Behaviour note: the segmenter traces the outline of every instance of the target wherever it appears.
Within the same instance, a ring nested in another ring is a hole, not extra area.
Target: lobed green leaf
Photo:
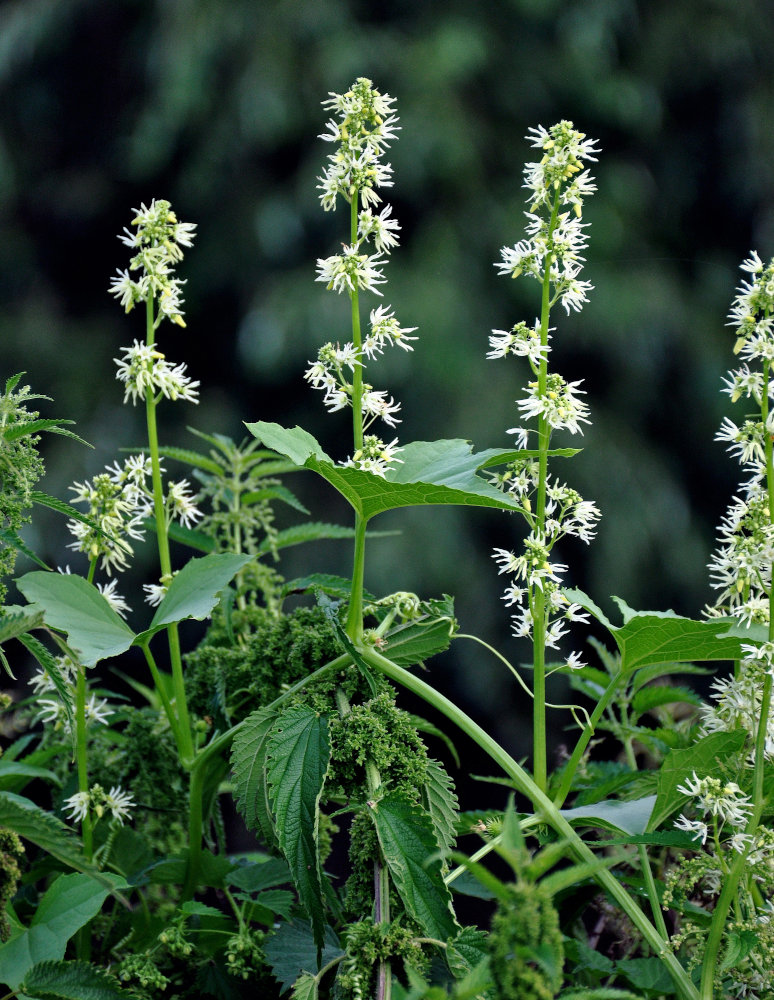
[[[79,576],[51,572],[33,571],[17,580],[17,586],[31,604],[38,605],[44,612],[46,625],[67,634],[69,644],[84,666],[91,667],[104,658],[118,655],[130,647],[134,639],[134,633],[95,586]]]
[[[401,448],[400,462],[382,477],[354,468],[346,468],[336,464],[327,455],[313,436],[301,428],[287,429],[278,424],[261,421],[247,425],[249,431],[267,446],[286,456],[298,466],[313,470],[329,482],[366,521],[384,511],[406,506],[449,504],[488,507],[509,510],[520,509],[520,503],[477,474],[481,469],[513,460],[523,455],[520,451],[492,449],[473,454],[471,443],[460,439],[410,443]]]

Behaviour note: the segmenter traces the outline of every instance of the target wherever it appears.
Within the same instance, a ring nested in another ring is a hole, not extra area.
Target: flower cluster
[[[98,784],[94,784],[89,790],[76,793],[65,800],[64,805],[69,812],[69,818],[80,822],[90,813],[98,820],[104,817],[107,812],[120,826],[131,816],[131,810],[135,805],[132,795],[124,791],[118,786],[114,786],[107,792]]]
[[[567,311],[580,310],[592,285],[579,279],[587,239],[581,217],[584,198],[596,189],[583,161],[595,160],[595,144],[564,120],[547,131],[543,128],[531,129],[527,140],[544,152],[541,160],[525,166],[525,186],[528,191],[527,240],[502,250],[498,273],[517,277],[522,274],[536,278],[544,286],[543,313],[532,325],[520,321],[510,331],[492,330],[488,358],[525,357],[534,376],[516,407],[525,421],[537,421],[537,427],[510,427],[519,449],[538,446],[547,455],[551,435],[556,431],[582,432],[582,424],[589,424],[589,411],[578,382],[569,382],[548,368],[551,332],[548,322],[551,307],[559,301]],[[530,530],[521,554],[497,548],[494,554],[502,572],[514,577],[504,596],[507,605],[518,608],[513,617],[515,635],[532,638],[536,611],[535,596],[540,591],[545,645],[555,649],[569,622],[588,620],[578,605],[567,602],[560,585],[566,566],[551,561],[552,548],[563,536],[575,536],[588,543],[594,536],[599,514],[597,507],[541,468],[538,451],[534,450],[510,464],[505,471],[495,477],[496,484],[516,498]],[[577,653],[571,653],[566,664],[573,668],[584,666]]]
[[[734,352],[743,362],[741,367],[730,372],[723,384],[733,403],[741,399],[757,408],[737,423],[726,417],[715,439],[728,443],[728,450],[741,464],[746,480],[740,487],[740,495],[733,499],[719,527],[720,546],[713,555],[709,568],[713,587],[719,592],[714,606],[707,611],[711,615],[732,615],[747,623],[768,624],[772,563],[774,559],[774,527],[771,521],[766,474],[767,456],[770,452],[774,423],[770,402],[774,395],[770,372],[774,348],[774,260],[766,266],[754,251],[741,267],[751,277],[738,288],[728,319],[736,334]]]
[[[185,328],[182,310],[182,280],[173,277],[173,268],[183,258],[183,249],[193,246],[195,224],[178,222],[169,202],[154,199],[148,208],[143,203],[132,221],[135,231],[124,228],[124,234],[118,237],[124,244],[137,252],[130,262],[129,270],[119,271],[111,281],[109,291],[117,298],[128,313],[139,302],[146,302],[150,293],[157,302],[158,310],[155,326],[165,317]],[[130,277],[130,271],[140,273],[137,278]]]
[[[185,374],[186,367],[184,363],[173,365],[168,362],[163,354],[154,347],[135,341],[132,346],[121,348],[125,357],[114,359],[118,370],[115,378],[125,384],[124,403],[131,399],[134,406],[138,398],[144,401],[149,390],[154,396],[159,393],[173,401],[180,399],[188,402],[197,403],[199,382],[190,380]]]
[[[321,138],[337,145],[329,158],[325,174],[319,180],[320,197],[324,210],[334,210],[339,194],[351,205],[352,224],[349,243],[344,245],[341,253],[317,261],[317,278],[330,290],[347,293],[353,300],[354,312],[358,293],[363,290],[381,296],[380,286],[386,282],[383,269],[390,251],[398,244],[399,225],[387,204],[378,213],[375,208],[381,200],[376,188],[391,185],[392,168],[381,159],[395,136],[397,119],[393,112],[394,99],[379,93],[368,79],[359,78],[345,95],[333,95],[323,106],[337,113]],[[306,380],[323,394],[323,402],[330,413],[358,404],[362,413],[362,430],[366,431],[377,418],[394,428],[401,405],[385,392],[363,381],[364,361],[373,359],[390,345],[410,352],[415,328],[402,328],[388,305],[371,310],[369,328],[362,336],[358,316],[352,341],[343,344],[326,343],[305,373]],[[345,464],[383,476],[398,457],[397,439],[388,444],[371,434]]]
[[[144,519],[153,514],[153,495],[148,483],[151,473],[151,458],[137,454],[126,459],[123,465],[115,463],[89,481],[74,484],[71,488],[74,494],[73,502],[88,504],[85,521],[70,519],[67,527],[76,540],[67,547],[83,552],[92,560],[100,559],[102,568],[110,575],[114,571],[120,572],[126,569],[133,554],[132,540],[144,540]],[[194,503],[188,480],[167,483],[165,510],[168,525],[175,520],[191,528],[202,515]],[[123,600],[109,584],[102,589],[103,594],[119,614],[127,607]]]
[[[714,836],[713,840],[718,844],[729,827],[732,831],[729,846],[740,852],[746,850],[748,840],[745,829],[753,809],[749,797],[743,794],[737,783],[730,781],[724,782],[714,777],[699,778],[694,770],[691,780],[677,786],[677,791],[694,799],[694,809],[703,818],[689,819],[682,812],[675,822],[676,827],[691,833],[704,844],[710,832],[710,820]]]
[[[774,259],[766,266],[755,251],[740,267],[748,276],[739,286],[728,318],[735,335],[734,354],[742,360],[742,366],[731,371],[723,381],[732,402],[743,401],[750,410],[737,423],[726,416],[715,438],[728,444],[728,452],[739,461],[745,478],[724,515],[718,530],[719,544],[709,564],[711,585],[717,592],[716,603],[705,610],[708,617],[733,616],[746,625],[770,626],[770,601],[774,540],[767,469],[771,460],[774,423],[770,405],[774,394],[770,368],[774,353]],[[764,680],[774,672],[774,644],[768,642],[743,646],[744,656],[732,677],[717,679],[712,686],[712,703],[702,710],[703,729],[708,732],[745,729],[753,744],[761,721]],[[770,760],[774,755],[774,719],[768,718],[763,752]]]
[[[529,130],[528,142],[545,153],[541,160],[526,164],[524,186],[529,192],[530,211],[526,213],[528,239],[501,251],[502,260],[497,265],[499,273],[516,277],[524,273],[543,283],[547,274],[552,287],[552,304],[559,300],[567,312],[580,310],[593,286],[578,278],[584,262],[582,254],[587,244],[586,225],[580,222],[584,198],[597,190],[588,170],[583,168],[584,161],[596,161],[595,141],[586,139],[584,134],[575,130],[571,122],[561,121],[547,131],[541,127]]]
[[[36,719],[56,731],[60,730],[72,736],[71,716],[62,698],[64,691],[71,705],[75,703],[78,670],[82,668],[68,656],[62,655],[54,659],[52,668],[59,680],[59,686],[53,682],[52,672],[40,668],[31,678],[29,683],[35,694],[35,704],[38,710]],[[108,725],[108,721],[115,713],[106,699],[89,692],[87,688],[84,706],[84,717],[86,725]]]

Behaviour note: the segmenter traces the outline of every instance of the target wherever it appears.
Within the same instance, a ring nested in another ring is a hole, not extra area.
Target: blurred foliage
[[[198,241],[185,261],[187,330],[163,333],[165,350],[204,383],[200,407],[170,407],[163,412],[165,443],[190,445],[184,424],[240,438],[242,420],[272,419],[307,426],[332,453],[343,456],[346,418],[328,417],[300,376],[321,341],[347,337],[348,305],[314,284],[314,262],[346,237],[345,216],[321,212],[314,187],[328,149],[317,139],[326,118],[319,101],[363,74],[397,98],[403,132],[392,153],[396,181],[389,198],[403,227],[403,243],[390,262],[388,303],[422,336],[414,355],[383,360],[377,380],[403,402],[402,440],[465,436],[481,447],[504,445],[526,367],[484,360],[489,332],[537,314],[536,286],[497,278],[491,263],[523,234],[521,174],[527,127],[567,118],[601,143],[597,194],[585,208],[592,227],[586,275],[598,289],[581,316],[555,316],[557,369],[570,379],[584,378],[595,422],[565,476],[604,511],[598,540],[586,550],[565,552],[580,585],[605,607],[609,593],[619,593],[632,605],[697,614],[708,598],[706,567],[716,524],[734,487],[734,469],[713,437],[728,400],[717,391],[732,354],[725,319],[742,260],[753,246],[765,257],[774,254],[773,8],[762,0],[384,0],[5,0],[0,13],[0,372],[20,372],[98,447],[96,454],[63,441],[49,447],[46,490],[59,493],[139,438],[139,412],[122,406],[111,358],[143,330],[107,298],[108,279],[128,256],[115,237],[140,201],[167,197],[182,220],[198,223]],[[380,592],[406,587],[429,594],[453,591],[464,630],[479,631],[517,658],[489,550],[513,544],[509,519],[475,511],[408,511],[375,526],[402,528],[401,540],[374,541],[367,586]],[[455,666],[477,676],[475,696],[506,705],[512,683],[498,665],[465,648]],[[348,518],[314,482],[294,483],[315,516]],[[350,552],[340,544],[315,550],[313,569],[347,572]],[[34,541],[45,558],[61,559],[64,527],[54,520]],[[290,560],[287,575],[310,569]]]

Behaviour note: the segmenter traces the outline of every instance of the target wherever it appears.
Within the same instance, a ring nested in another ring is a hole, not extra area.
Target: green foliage
[[[190,618],[201,620],[209,615],[216,604],[220,593],[248,558],[231,554],[210,554],[201,558],[190,560],[173,579],[147,630],[135,635],[96,587],[82,577],[37,571],[29,572],[16,583],[29,602],[42,606],[48,626],[67,633],[71,646],[85,666],[94,666],[99,660],[125,652],[133,644],[146,645],[155,633],[169,625]]]
[[[561,985],[564,956],[563,938],[559,926],[559,918],[551,895],[539,884],[516,883],[510,886],[507,902],[501,902],[493,918],[489,938],[490,966],[498,1000],[553,1000]]]
[[[507,510],[520,508],[518,504],[476,474],[481,469],[512,460],[519,452],[491,449],[474,455],[469,442],[459,440],[411,443],[401,448],[401,463],[388,472],[384,479],[357,469],[338,466],[324,453],[316,440],[301,428],[287,429],[275,424],[257,422],[246,426],[260,441],[284,455],[297,465],[314,470],[334,486],[359,514],[367,520],[384,511],[406,506],[436,504],[450,504],[489,507]]]
[[[442,867],[432,823],[426,812],[396,791],[369,805],[384,861],[394,882],[396,890],[408,913],[430,937],[444,941],[456,935],[458,929],[452,910],[450,893],[442,878]]]
[[[112,1000],[127,996],[114,976],[104,970],[85,962],[46,961],[38,963],[27,972],[19,991],[35,1000]]]
[[[404,796],[417,800],[428,779],[428,765],[426,748],[417,733],[410,716],[396,707],[394,691],[386,691],[367,701],[353,707],[345,716],[331,723],[331,744],[332,780],[338,781],[350,796],[357,798],[364,781],[366,761],[371,763],[378,769],[383,789],[400,790]]]
[[[111,889],[120,888],[125,884],[118,876],[103,875],[99,881],[86,874],[59,875],[43,896],[28,928],[15,928],[10,939],[0,946],[0,980],[15,990],[37,963],[63,959],[67,943],[74,934],[97,914]]]
[[[0,827],[0,941],[7,941],[11,930],[6,911],[6,906],[15,894],[21,875],[19,863],[24,854],[24,849],[18,836],[14,831]]]
[[[344,939],[346,955],[337,972],[336,991],[344,998],[357,998],[376,995],[375,982],[380,963],[396,960],[407,963],[414,969],[425,971],[427,964],[421,946],[409,929],[396,922],[374,924],[370,919],[349,924]]]
[[[266,754],[267,783],[276,825],[277,840],[288,862],[300,900],[311,919],[315,941],[319,948],[323,946],[325,925],[322,876],[317,844],[319,825],[319,807],[330,756],[327,719],[304,705],[283,713],[278,717],[269,737]]]
[[[238,722],[245,718],[254,707],[269,704],[287,687],[307,676],[340,654],[333,633],[321,609],[301,607],[289,614],[279,616],[263,608],[249,608],[244,611],[235,610],[230,624],[217,612],[205,638],[195,651],[187,655],[186,687],[191,709],[198,714]],[[234,641],[234,634],[241,636],[239,642]]]
[[[37,451],[41,430],[62,430],[60,421],[39,421],[37,411],[28,410],[26,404],[33,400],[50,398],[32,393],[28,385],[18,388],[22,373],[7,379],[0,401],[0,604],[4,601],[7,590],[3,580],[12,573],[15,565],[19,530],[29,519],[29,511],[33,504],[33,488],[44,473],[44,464]]]
[[[266,773],[268,744],[278,713],[270,709],[260,709],[250,715],[233,741],[231,763],[234,779],[234,791],[235,801],[249,828],[258,830],[267,846],[273,846],[276,842],[275,826],[271,807]]]
[[[289,922],[283,923],[276,933],[266,942],[265,950],[268,963],[274,976],[279,983],[282,992],[286,992],[302,973],[316,974],[318,970],[318,949],[310,923],[297,918]],[[326,927],[323,947],[319,964],[322,967],[343,957],[344,953],[337,936],[331,927]]]

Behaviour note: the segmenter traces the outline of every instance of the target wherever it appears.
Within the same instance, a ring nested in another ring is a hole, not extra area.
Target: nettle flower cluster
[[[709,565],[711,584],[718,593],[715,605],[705,610],[709,617],[732,616],[747,624],[770,626],[770,600],[774,554],[774,527],[772,523],[772,439],[774,428],[771,401],[774,396],[771,367],[774,356],[774,259],[766,266],[754,251],[741,267],[750,276],[739,287],[728,319],[736,334],[734,352],[743,363],[724,379],[724,390],[734,403],[743,401],[749,410],[738,423],[726,417],[715,439],[728,443],[728,451],[740,462],[744,478],[719,527],[719,545]],[[774,642],[743,646],[746,655],[734,676],[713,682],[713,704],[703,710],[703,724],[706,731],[729,731],[742,726],[754,740],[761,716],[763,683],[766,675],[774,672]],[[774,721],[769,719],[764,752],[770,758],[774,753]]]
[[[320,138],[335,144],[324,175],[319,179],[320,198],[325,211],[335,210],[339,195],[351,206],[350,236],[341,253],[317,261],[317,277],[329,290],[348,294],[353,303],[353,339],[349,342],[323,345],[305,373],[306,380],[323,394],[323,402],[330,413],[357,405],[361,409],[363,434],[379,418],[390,428],[397,426],[400,406],[385,390],[376,389],[362,378],[367,360],[373,360],[390,345],[411,352],[414,328],[401,327],[390,306],[379,306],[370,311],[368,329],[361,334],[357,303],[360,290],[382,296],[379,286],[386,282],[383,269],[390,252],[398,243],[399,226],[388,203],[377,213],[376,208],[382,199],[375,189],[392,185],[392,167],[382,159],[395,135],[398,118],[393,114],[394,99],[375,90],[370,80],[360,77],[346,94],[334,94],[322,105],[336,113]],[[377,434],[365,434],[354,455],[344,463],[383,476],[398,455],[397,437],[386,444]]]
[[[573,128],[572,123],[563,120],[550,129],[534,128],[526,139],[543,152],[542,160],[525,165],[525,187],[528,191],[527,239],[501,251],[501,260],[495,264],[500,274],[515,278],[523,274],[540,281],[543,291],[543,314],[531,325],[520,321],[510,331],[494,330],[490,338],[489,360],[513,356],[526,358],[533,376],[517,406],[523,419],[538,425],[509,428],[507,433],[515,435],[517,447],[530,453],[512,463],[497,479],[498,485],[517,499],[530,531],[520,554],[497,548],[494,555],[501,572],[514,577],[503,596],[507,604],[517,609],[513,615],[515,635],[533,638],[536,591],[542,593],[541,608],[545,617],[545,646],[556,649],[570,622],[588,620],[577,604],[569,604],[560,587],[566,566],[551,560],[552,549],[561,538],[572,535],[588,543],[593,537],[600,514],[595,504],[582,498],[576,491],[547,473],[546,460],[552,434],[564,430],[577,435],[590,420],[579,382],[569,382],[549,368],[551,329],[548,324],[550,309],[559,302],[567,312],[580,310],[593,286],[580,278],[587,241],[586,226],[581,220],[584,199],[596,189],[584,161],[595,160],[595,143]],[[575,669],[583,666],[578,653],[571,653],[566,662]]]

